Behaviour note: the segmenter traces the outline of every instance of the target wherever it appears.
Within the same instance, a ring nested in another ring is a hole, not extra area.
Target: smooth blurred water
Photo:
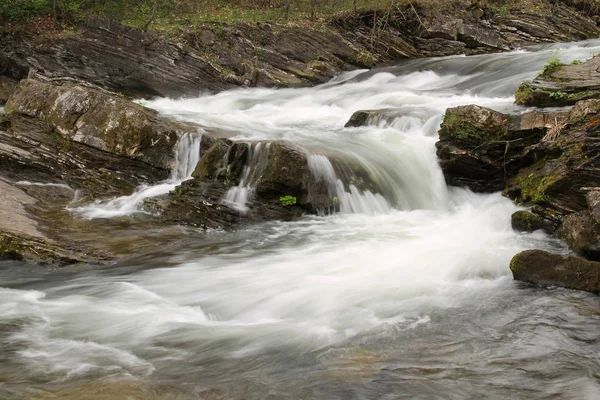
[[[513,255],[522,249],[537,248],[564,251],[561,245],[542,233],[518,234],[510,228],[510,216],[518,207],[498,194],[478,195],[463,189],[446,188],[435,154],[436,133],[446,107],[474,103],[502,110],[523,111],[513,105],[512,93],[522,79],[534,77],[557,47],[562,61],[587,58],[600,49],[600,40],[497,55],[416,60],[383,70],[347,73],[319,87],[303,89],[241,89],[193,99],[157,99],[149,105],[165,114],[199,123],[208,131],[228,132],[236,140],[286,139],[310,151],[311,171],[326,180],[332,177],[327,158],[337,154],[355,158],[383,183],[384,194],[348,193],[348,208],[335,215],[306,217],[296,222],[268,222],[235,230],[204,232],[203,240],[184,239],[144,258],[149,264],[132,258],[112,268],[88,271],[51,271],[8,263],[0,264],[0,392],[4,398],[175,399],[201,398],[380,399],[408,398],[600,399],[600,302],[595,295],[560,289],[540,289],[513,281],[507,264]],[[365,128],[343,128],[356,109],[394,109]]]

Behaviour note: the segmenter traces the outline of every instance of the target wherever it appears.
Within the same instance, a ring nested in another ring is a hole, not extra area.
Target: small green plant
[[[553,52],[553,57],[548,60],[544,66],[542,70],[542,74],[549,74],[551,73],[562,64],[558,56],[558,52]]]
[[[550,199],[548,195],[543,192],[537,192],[532,196],[531,201],[534,204],[539,204],[544,202],[548,202]]]
[[[296,197],[289,195],[284,196],[280,197],[280,201],[283,206],[291,206],[296,204],[297,202],[297,201]]]
[[[499,17],[502,19],[506,18],[506,17],[508,14],[508,10],[507,6],[503,6],[499,8]]]
[[[561,100],[567,98],[568,98],[568,94],[564,92],[560,91],[556,91],[558,92],[553,92],[549,94],[549,97],[556,100]]]
[[[578,59],[574,60],[571,63],[571,65],[578,65],[582,64],[582,61],[580,60],[576,60]]]

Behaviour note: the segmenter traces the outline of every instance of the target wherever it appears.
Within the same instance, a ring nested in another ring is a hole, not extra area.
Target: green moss
[[[62,151],[67,151],[70,149],[71,145],[71,140],[69,136],[60,134],[60,133],[55,131],[54,134],[55,138],[59,145],[59,149]]]
[[[374,55],[370,52],[366,50],[362,50],[356,55],[356,60],[358,64],[363,65],[370,67],[374,65],[377,61],[377,59],[375,55]]]
[[[280,201],[283,206],[291,206],[297,204],[297,200],[296,197],[289,195],[284,196],[280,197]]]
[[[578,65],[582,64],[582,61],[580,60],[573,60],[571,64],[572,65]]]
[[[536,91],[530,87],[530,82],[524,82],[520,84],[515,93],[515,103],[519,105],[530,105],[534,100]]]
[[[476,127],[471,124],[463,117],[453,113],[448,113],[444,115],[443,128],[450,138],[465,142],[476,144],[476,145],[490,141],[500,140],[507,132],[506,127],[497,127],[486,130],[481,129]]]
[[[561,176],[558,174],[530,173],[526,176],[524,172],[522,172],[510,182],[510,186],[517,186],[521,188],[521,199],[525,202],[529,202],[536,204],[547,202],[552,198],[547,194],[552,185],[559,180]]]

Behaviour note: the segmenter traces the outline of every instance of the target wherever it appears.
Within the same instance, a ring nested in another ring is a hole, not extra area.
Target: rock
[[[517,174],[506,182],[504,194],[520,203],[533,205],[533,212],[540,215],[555,226],[559,225],[565,216],[589,209],[586,197],[591,188],[600,187],[600,162],[598,154],[600,147],[594,123],[600,115],[600,101],[596,100],[581,101],[570,111],[566,119],[551,129],[540,143],[528,149],[528,153],[535,155],[533,164],[520,169]]]
[[[5,104],[9,97],[12,93],[16,87],[18,82],[5,76],[0,75],[0,105]]]
[[[300,86],[325,82],[341,72],[409,58],[458,54],[480,54],[506,49],[514,49],[541,42],[557,41],[564,42],[598,37],[600,32],[595,22],[562,2],[544,3],[545,7],[533,13],[518,13],[501,18],[496,17],[498,6],[482,4],[469,8],[460,1],[450,2],[444,12],[433,2],[399,4],[386,12],[386,23],[373,35],[374,21],[382,17],[374,8],[337,14],[315,29],[304,26],[263,23],[218,23],[213,21],[180,28],[170,39],[157,32],[147,32],[98,17],[92,17],[77,31],[70,30],[49,35],[6,35],[0,43],[0,72],[14,80],[24,79],[32,69],[49,78],[70,78],[91,83],[133,98],[180,96],[195,96],[204,91],[219,91],[239,86]]]
[[[541,229],[545,228],[544,222],[539,216],[527,211],[518,211],[513,213],[511,217],[511,222],[512,228],[518,231],[523,232],[532,232]]]
[[[456,186],[466,186],[477,192],[491,192],[503,190],[506,181],[518,173],[520,169],[535,162],[536,156],[534,151],[524,151],[530,146],[537,144],[552,126],[566,118],[566,113],[551,113],[533,112],[518,116],[509,116],[484,107],[472,105],[447,109],[439,134],[440,140],[436,144],[438,157],[447,182]]]
[[[516,103],[521,105],[543,107],[555,107],[573,105],[581,100],[594,99],[600,98],[600,56],[596,56],[591,59],[580,64],[565,65],[561,64],[551,68],[550,67],[531,82],[525,82],[520,85],[515,94]]]
[[[238,223],[244,220],[261,219],[292,219],[307,213],[315,213],[321,210],[336,208],[335,195],[325,182],[315,179],[309,168],[307,154],[301,149],[290,143],[283,141],[272,141],[253,143],[233,142],[227,139],[218,139],[203,153],[191,180],[185,182],[177,188],[167,197],[153,201],[146,205],[147,209],[160,213],[163,220],[204,227],[216,228]],[[247,202],[239,201],[248,194]]]
[[[0,231],[0,258],[17,260],[35,264],[50,266],[61,267],[69,265],[82,263],[100,265],[108,264],[116,260],[112,257],[96,250],[92,250],[84,246],[71,244],[69,245],[59,244],[51,240],[47,240],[36,237],[30,237],[23,235],[18,235]]]
[[[27,210],[35,204],[36,200],[25,193],[20,189],[0,179],[0,258],[6,258],[20,260],[32,263],[47,265],[61,266],[78,263],[85,263],[104,264],[112,261],[112,257],[84,246],[71,243],[64,243],[60,244],[49,238],[39,230],[38,223]]]
[[[513,274],[514,279],[546,286],[558,286],[570,289],[581,290],[591,292],[597,294],[600,292],[600,263],[586,260],[578,257],[566,256],[558,255],[539,250],[529,250],[516,254],[510,262],[510,268]]]
[[[21,181],[67,185],[75,190],[79,190],[83,201],[88,195],[91,199],[131,194],[135,188],[141,184],[151,184],[168,178],[170,170],[154,167],[144,162],[106,152],[75,141],[67,141],[59,134],[49,129],[46,122],[19,114],[14,114],[9,117],[9,125],[7,130],[0,129],[0,169],[2,177],[16,182]]]
[[[590,212],[586,210],[571,214],[565,217],[561,225],[557,231],[557,235],[567,243],[572,250],[588,259],[600,261],[600,224],[597,223]]]
[[[359,110],[353,113],[351,117],[345,125],[345,127],[356,127],[372,125],[390,125],[398,119],[404,117],[410,116],[421,119],[426,115],[429,117],[432,115],[423,114],[421,110],[411,110],[388,108],[383,109],[367,110]]]
[[[179,42],[163,40],[158,33],[147,32],[100,17],[91,17],[81,30],[51,37],[46,39],[42,36],[31,37],[23,35],[5,43],[0,54],[0,68],[4,60],[18,66],[20,70],[26,72],[17,79],[25,78],[28,71],[33,70],[49,78],[58,78],[67,77],[81,81],[86,81],[107,89],[120,92],[134,98],[161,96],[180,96],[186,94],[196,94],[204,90],[222,90],[233,86],[222,81],[220,71],[213,67],[211,63],[197,55],[195,51]]]
[[[600,190],[593,190],[587,193],[586,198],[587,204],[594,222],[600,223]]]
[[[198,130],[196,128],[162,118],[156,112],[98,89],[69,83],[60,84],[40,81],[35,79],[26,79],[19,84],[6,105],[6,114],[18,114],[43,120],[53,129],[61,134],[66,146],[70,142],[78,142],[108,152],[129,157],[143,161],[157,168],[171,169],[176,145],[180,133]]]
[[[376,111],[360,110],[353,113],[351,117],[345,125],[345,127],[358,127],[368,125],[369,120],[375,115]]]

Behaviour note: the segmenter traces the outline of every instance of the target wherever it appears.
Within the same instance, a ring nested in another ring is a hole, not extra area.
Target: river
[[[587,59],[600,50],[600,40],[492,55],[413,60],[378,70],[349,72],[315,88],[283,89],[243,89],[185,99],[156,99],[146,104],[166,115],[201,124],[206,131],[221,132],[236,140],[286,139],[311,152],[313,173],[328,174],[327,155],[338,153],[353,157],[384,183],[385,193],[340,192],[341,213],[305,217],[294,222],[264,222],[229,231],[218,230],[203,232],[203,240],[177,245],[174,238],[145,258],[128,258],[109,268],[51,270],[7,261],[0,262],[0,399],[551,399],[600,399],[600,300],[596,295],[556,288],[539,288],[513,281],[508,265],[513,254],[530,247],[565,252],[563,245],[540,232],[519,234],[511,229],[509,216],[519,208],[499,194],[482,195],[446,186],[434,152],[437,133],[445,108],[473,103],[503,111],[525,111],[514,105],[512,94],[521,80],[532,78],[555,53],[564,62]],[[108,218],[137,212],[131,201],[94,204],[72,211],[77,218]],[[393,109],[368,127],[343,128],[354,111],[362,109]],[[168,191],[176,175],[165,186],[142,195]],[[186,148],[197,152],[197,142],[191,141]],[[183,157],[184,163],[191,164],[198,158]]]

